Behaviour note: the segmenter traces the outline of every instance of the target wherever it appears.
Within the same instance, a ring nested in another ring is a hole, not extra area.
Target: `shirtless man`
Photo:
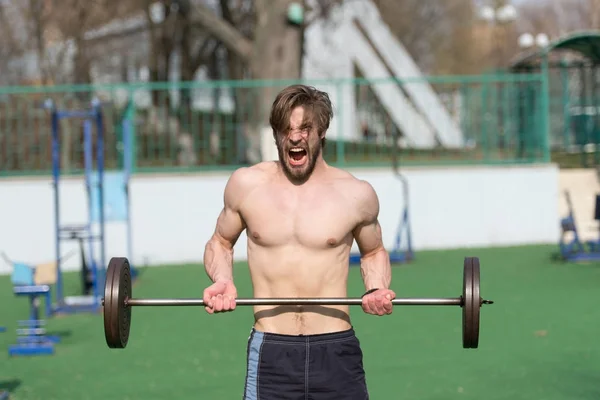
[[[328,95],[309,86],[293,85],[282,90],[277,96],[271,109],[270,122],[278,149],[279,161],[265,162],[237,170],[231,175],[224,192],[224,207],[218,218],[214,234],[206,245],[204,259],[205,269],[213,284],[204,290],[203,299],[209,314],[235,310],[237,293],[232,270],[233,249],[242,231],[247,231],[248,262],[255,297],[347,297],[347,280],[351,247],[355,239],[361,252],[361,272],[366,291],[361,306],[366,313],[377,315],[391,314],[394,292],[390,290],[391,272],[389,257],[383,245],[378,217],[379,209],[378,197],[369,183],[357,179],[347,172],[327,165],[322,154],[326,132],[333,114]],[[347,400],[368,398],[361,348],[350,321],[348,306],[255,306],[254,312],[255,323],[248,342],[247,369],[244,396],[245,400],[326,399]]]

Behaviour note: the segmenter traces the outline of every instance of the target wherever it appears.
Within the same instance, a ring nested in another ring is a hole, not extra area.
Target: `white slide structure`
[[[409,146],[415,148],[430,148],[436,145],[436,139],[434,133],[423,117],[414,107],[404,94],[398,85],[387,83],[372,83],[371,88],[394,123],[405,135]],[[367,79],[391,78],[391,76],[369,43],[352,21],[347,21],[341,26],[338,37],[353,44],[345,48],[347,53]]]
[[[401,81],[396,84],[389,82],[374,83],[370,85],[381,105],[399,130],[403,133],[406,143],[410,147],[422,149],[435,147],[439,145],[446,148],[460,148],[464,146],[463,134],[460,129],[402,44],[396,39],[383,21],[375,4],[370,0],[350,0],[335,8],[332,13],[328,22],[316,21],[307,28],[305,39],[306,53],[304,64],[304,79],[351,77],[350,63],[356,65],[367,80],[377,80],[384,81],[395,77]],[[354,131],[350,136],[360,135],[359,130],[353,127],[360,125],[356,117],[352,122],[352,126],[347,126],[349,116],[345,116],[343,137]],[[343,100],[344,106],[355,101],[353,93],[345,91]],[[409,79],[410,83],[403,85],[401,79]]]
[[[418,109],[432,126],[441,145],[447,148],[460,148],[464,146],[463,136],[457,124],[451,117],[431,86],[425,79],[414,61],[400,42],[395,38],[387,25],[383,23],[376,7],[371,1],[365,1],[365,6],[372,9],[356,17],[359,22],[366,32],[371,42],[376,46],[378,51],[395,76],[401,79],[410,79],[415,83],[409,83],[403,86],[405,91]]]

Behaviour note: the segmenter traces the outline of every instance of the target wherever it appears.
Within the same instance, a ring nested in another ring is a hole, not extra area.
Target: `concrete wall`
[[[405,173],[409,181],[413,242],[416,250],[479,246],[512,245],[535,243],[555,243],[559,235],[558,216],[558,170],[553,166],[456,167],[407,169]],[[131,195],[134,262],[155,264],[190,262],[201,262],[205,243],[213,232],[215,222],[222,205],[223,190],[229,175],[225,172],[211,174],[134,176],[131,182]],[[53,191],[49,179],[0,179],[0,247],[10,258],[35,263],[51,261],[54,256],[54,236]],[[380,197],[382,226],[385,244],[392,247],[403,204],[401,185],[389,170],[350,170],[356,176],[371,183]],[[60,187],[62,223],[84,223],[87,211],[83,182],[75,178],[63,180]],[[113,223],[107,227],[107,257],[125,255],[126,249],[124,224]],[[236,248],[235,258],[242,261],[246,256],[246,238],[243,234]],[[75,256],[65,265],[69,269],[79,267]],[[8,273],[11,269],[0,260],[0,272]],[[64,247],[64,253],[73,248],[72,244]]]

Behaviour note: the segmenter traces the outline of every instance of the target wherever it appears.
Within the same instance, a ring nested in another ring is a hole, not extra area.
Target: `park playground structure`
[[[598,236],[591,240],[583,240],[580,235],[570,194],[566,189],[564,193],[568,209],[568,214],[560,220],[561,226],[561,235],[559,243],[559,249],[558,258],[570,262],[587,262],[600,261],[600,227],[597,227]],[[595,199],[595,205],[593,218],[596,223],[600,222],[600,194],[596,194]]]
[[[52,174],[53,178],[56,246],[56,261],[57,277],[55,289],[55,305],[52,312],[65,313],[85,311],[98,312],[101,307],[100,301],[104,287],[106,264],[105,230],[106,222],[123,222],[127,231],[127,252],[131,255],[131,230],[129,204],[129,180],[131,171],[130,152],[131,145],[130,122],[125,117],[122,122],[124,155],[123,170],[106,172],[104,164],[104,132],[101,105],[97,99],[93,99],[90,110],[58,110],[50,100],[44,105],[51,111],[52,135]],[[87,207],[87,219],[84,223],[65,225],[61,224],[60,191],[60,120],[69,118],[83,119],[84,165],[85,187]],[[82,296],[68,297],[64,295],[64,286],[62,280],[61,255],[61,242],[70,240],[78,241],[81,254]],[[94,144],[96,148],[96,171],[93,164],[93,152]],[[95,124],[96,140],[94,143],[92,129]],[[84,256],[87,247],[87,257]],[[95,252],[100,252],[97,258]]]
[[[510,65],[510,71],[517,73],[531,73],[542,72],[549,82],[548,97],[551,101],[545,106],[549,115],[548,133],[551,149],[555,150],[556,157],[560,160],[576,157],[580,159],[578,164],[584,167],[600,167],[600,107],[598,103],[600,86],[598,79],[600,60],[600,31],[583,31],[567,35],[551,43],[547,47],[526,52],[518,56]],[[564,195],[568,210],[567,215],[560,219],[561,234],[559,241],[559,258],[568,262],[587,262],[600,260],[600,236],[592,240],[581,240],[580,231],[574,215],[574,211],[570,193],[565,190]],[[596,223],[600,223],[600,193],[595,193],[595,205],[593,218]]]
[[[12,267],[11,281],[15,295],[28,297],[30,306],[29,319],[18,321],[18,343],[9,347],[10,356],[54,354],[54,344],[60,342],[60,337],[46,335],[45,318],[60,314],[85,312],[96,313],[101,311],[101,299],[104,293],[106,264],[105,247],[105,227],[107,222],[119,222],[125,225],[127,241],[127,254],[131,254],[131,229],[129,205],[129,180],[131,168],[130,155],[131,144],[130,123],[128,118],[122,118],[123,169],[116,171],[104,171],[104,134],[101,104],[94,98],[89,109],[81,110],[58,110],[50,99],[44,103],[44,108],[49,111],[52,130],[52,183],[54,198],[56,259],[52,262],[34,265],[26,262],[13,260],[3,253],[3,260]],[[60,123],[61,119],[75,119],[83,121],[84,176],[87,211],[87,221],[80,224],[61,224],[60,187],[61,172],[60,165]],[[65,256],[61,244],[65,241],[77,241],[80,258],[80,296],[65,296],[63,278],[63,265],[73,252]],[[93,165],[93,147],[96,146],[96,170]],[[46,304],[42,314],[40,310],[41,300]],[[137,270],[133,268],[133,279],[137,278]]]
[[[539,99],[533,98],[526,87],[522,94],[530,101],[539,101],[543,102],[541,111],[548,114],[548,134],[550,148],[554,150],[557,161],[561,162],[569,154],[580,158],[579,166],[588,167],[600,164],[600,108],[598,104],[600,85],[597,78],[600,64],[600,31],[582,31],[568,34],[552,42],[544,48],[531,50],[521,53],[510,63],[509,72],[520,74],[541,73],[547,83],[547,94]]]

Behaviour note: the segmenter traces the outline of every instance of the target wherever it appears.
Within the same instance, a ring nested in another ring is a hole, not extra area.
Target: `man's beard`
[[[306,148],[307,164],[296,168],[288,164],[289,157],[289,149],[285,152],[282,144],[277,142],[277,147],[279,158],[283,171],[290,181],[294,183],[303,183],[310,177],[314,170],[318,158],[321,153],[322,149],[320,145],[318,145],[313,149]]]

